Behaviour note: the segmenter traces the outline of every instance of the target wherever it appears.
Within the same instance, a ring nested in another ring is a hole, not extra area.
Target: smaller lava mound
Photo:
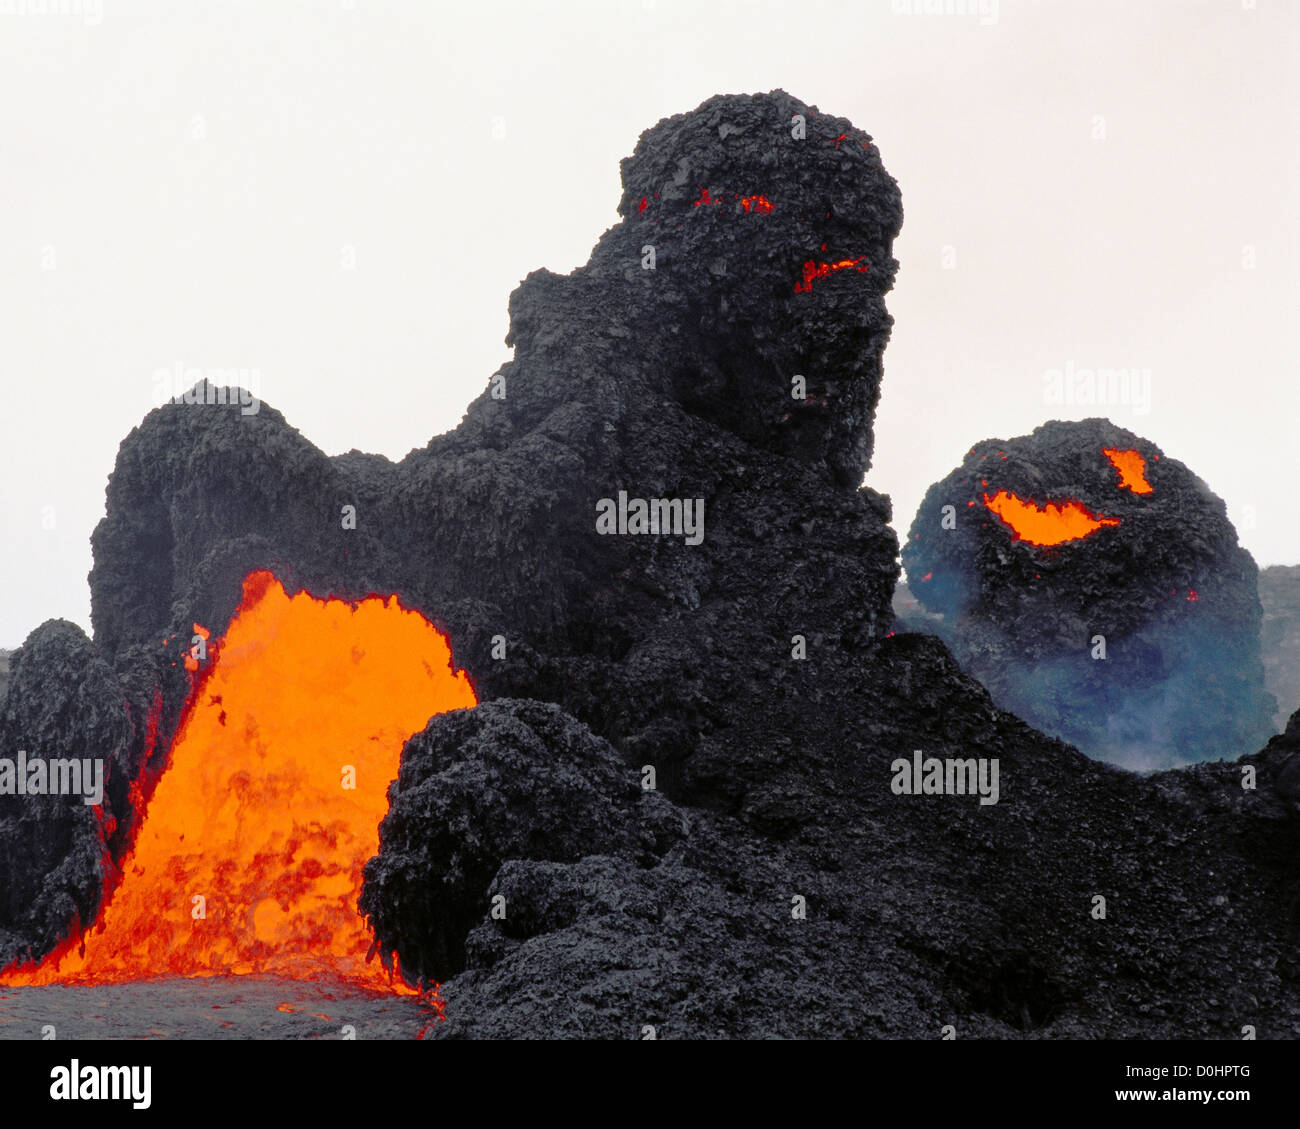
[[[1223,502],[1186,465],[1164,456],[1156,445],[1102,418],[1076,422],[1051,421],[1023,438],[984,441],[971,449],[961,466],[927,491],[901,554],[911,591],[923,608],[942,617],[930,627],[946,641],[965,670],[984,683],[998,704],[1095,757],[1133,768],[1149,769],[1242,755],[1258,748],[1270,735],[1275,702],[1265,689],[1260,647],[1261,612],[1256,564],[1238,542]]]
[[[486,892],[503,864],[571,863],[590,855],[622,855],[651,862],[684,833],[670,803],[652,791],[643,791],[636,775],[607,743],[555,705],[527,700],[500,699],[466,710],[437,716],[404,746],[399,776],[389,789],[390,810],[380,825],[380,853],[366,865],[359,908],[370,920],[387,967],[395,951],[403,974],[413,982],[436,983],[465,968],[467,934],[493,910]],[[500,909],[506,935],[527,936],[565,924],[551,919],[555,907],[534,888],[528,897],[513,897],[513,886]]]

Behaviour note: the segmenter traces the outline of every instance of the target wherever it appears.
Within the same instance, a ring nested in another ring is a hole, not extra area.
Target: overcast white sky
[[[1047,419],[1106,414],[1184,460],[1226,499],[1243,541],[1261,564],[1300,562],[1300,383],[1297,370],[1300,6],[1284,0],[947,3],[971,14],[917,14],[927,0],[570,0],[455,4],[365,0],[246,2],[46,0],[72,14],[39,14],[40,0],[0,0],[0,496],[5,534],[0,570],[0,646],[16,646],[41,620],[62,615],[89,628],[89,542],[119,442],[153,405],[158,369],[256,368],[263,398],[329,454],[356,447],[397,458],[455,424],[504,359],[508,294],[531,269],[572,270],[616,217],[619,163],[645,128],[714,94],[784,89],[869,131],[902,189],[905,213],[871,484],[894,497],[896,526],[904,534],[922,494],[979,438],[1022,434]],[[1150,406],[1045,404],[1044,373],[1066,367],[1150,370]]]

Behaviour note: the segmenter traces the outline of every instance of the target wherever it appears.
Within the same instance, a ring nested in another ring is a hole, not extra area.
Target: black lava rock
[[[1265,1035],[1300,1031],[1288,925],[1300,847],[1281,775],[1286,748],[1142,778],[1092,760],[998,708],[934,635],[891,632],[898,565],[888,499],[858,484],[869,461],[901,205],[868,135],[779,91],[711,100],[646,132],[624,167],[619,222],[569,277],[535,271],[510,298],[514,360],[499,371],[458,428],[397,463],[357,452],[328,459],[266,405],[171,404],[151,413],[123,443],[94,545],[95,654],[28,677],[23,658],[4,704],[8,741],[51,733],[109,749],[147,794],[194,682],[179,659],[195,622],[224,635],[248,571],[270,568],[290,589],[349,598],[392,592],[445,630],[482,704],[435,719],[408,743],[361,899],[381,952],[413,979],[441,979],[449,1017],[434,1037],[537,1036],[935,1036],[950,1023],[961,1037],[1236,1037],[1247,1022]],[[704,500],[704,535],[602,535],[595,517],[620,491],[637,499]],[[964,794],[900,794],[893,786],[914,752],[1000,765],[999,802]],[[1206,500],[1206,514],[1157,553],[1178,588],[1201,578],[1191,564],[1245,566]],[[31,881],[9,899],[14,935],[34,949],[87,921],[94,904],[41,902]],[[127,813],[104,835],[61,808],[51,861],[15,863],[13,882],[102,844],[120,859]],[[42,724],[46,703],[89,670],[104,689]],[[1136,632],[1150,612],[1113,595],[1111,619]],[[1210,578],[1202,598],[1217,617],[1240,591]],[[1081,464],[1060,486],[1117,489]],[[1152,482],[1195,501],[1193,488],[1161,465]]]
[[[869,461],[883,350],[892,323],[883,303],[897,267],[890,248],[901,221],[899,194],[868,135],[779,91],[768,95],[716,98],[647,132],[624,166],[623,220],[600,239],[589,264],[566,277],[535,271],[510,298],[513,360],[495,375],[460,427],[398,463],[358,453],[328,459],[265,404],[252,412],[234,396],[201,387],[199,401],[159,407],[124,442],[110,483],[106,516],[95,532],[92,609],[97,644],[117,660],[133,645],[155,653],[164,637],[187,641],[191,621],[223,634],[248,571],[269,568],[290,588],[349,598],[393,591],[444,629],[481,693],[555,699],[606,737],[635,742],[659,763],[668,789],[681,789],[703,736],[698,671],[739,678],[757,655],[779,663],[795,632],[866,640],[889,631],[897,549],[886,498],[858,485]],[[624,492],[633,499],[703,500],[703,536],[604,536],[597,529],[598,506]],[[173,678],[163,683],[163,736],[178,717],[186,686]],[[508,639],[509,661],[493,660],[492,639]],[[682,630],[683,619],[717,624],[706,632]],[[713,786],[698,774],[690,789],[700,797]],[[731,658],[716,653],[722,637],[735,641]],[[344,506],[356,507],[355,529],[341,520]],[[804,118],[806,137],[792,137],[794,116]],[[166,681],[174,653],[156,664]]]
[[[77,625],[56,619],[36,628],[13,655],[10,692],[0,704],[0,756],[11,762],[14,777],[6,783],[16,789],[21,774],[24,788],[32,778],[18,766],[42,760],[42,794],[0,794],[0,968],[16,960],[39,960],[80,929],[89,927],[97,916],[111,868],[107,845],[113,834],[114,814],[128,811],[126,784],[132,778],[127,758],[133,740],[116,676]],[[51,763],[98,761],[103,804],[88,805],[82,797],[93,789],[94,769],[84,783],[80,765],[74,778],[69,771],[60,783],[79,785],[83,794],[53,794]]]
[[[428,983],[445,979],[464,967],[465,938],[472,924],[488,914],[488,885],[505,860],[575,861],[593,853],[664,851],[672,840],[665,822],[666,801],[643,788],[610,745],[553,704],[503,699],[433,717],[427,728],[404,746],[400,774],[389,790],[390,810],[380,826],[380,854],[367,865],[360,908],[369,917],[384,956],[396,951],[406,976]],[[507,930],[543,911],[537,897],[515,898],[512,886],[505,906]]]

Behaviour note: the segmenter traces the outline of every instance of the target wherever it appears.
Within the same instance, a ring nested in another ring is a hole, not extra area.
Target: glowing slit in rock
[[[753,211],[762,214],[769,214],[773,211],[774,206],[768,197],[760,194],[745,196],[735,193],[732,198],[738,199],[746,213]],[[712,196],[708,188],[701,186],[699,198],[693,202],[693,206],[698,207],[704,205],[722,205],[725,201],[721,198]],[[644,210],[645,204],[644,198],[641,210]]]
[[[1108,448],[1104,448],[1102,452],[1120,474],[1120,485],[1137,494],[1149,494],[1154,491],[1147,479],[1145,458],[1137,451]]]
[[[802,271],[802,280],[794,284],[794,293],[811,292],[814,281],[828,277],[834,272],[847,269],[854,268],[860,273],[868,272],[869,265],[857,265],[864,262],[865,255],[853,260],[846,259],[831,263],[818,263],[810,261],[804,263]]]
[[[378,824],[387,812],[387,788],[397,774],[402,744],[435,714],[477,704],[466,673],[453,670],[448,641],[429,621],[390,598],[371,597],[356,603],[288,594],[270,572],[254,572],[245,581],[242,601],[223,640],[210,646],[204,676],[196,679],[169,757],[99,923],[83,938],[73,938],[39,965],[7,970],[2,981],[17,985],[69,982],[111,983],[156,977],[259,973],[388,988],[388,978],[379,961],[366,961],[374,939],[356,909],[364,864],[378,849]],[[399,980],[392,989],[411,993]]]
[[[1013,530],[1015,540],[1023,540],[1039,546],[1049,546],[1083,538],[1103,527],[1119,525],[1119,519],[1097,516],[1077,501],[1069,500],[1058,503],[1047,503],[1041,507],[1031,501],[1025,501],[1005,490],[998,490],[991,499],[986,493],[983,497],[985,506]]]

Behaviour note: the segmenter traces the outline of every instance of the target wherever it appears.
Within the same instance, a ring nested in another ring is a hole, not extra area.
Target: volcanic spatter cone
[[[1155,444],[1103,419],[1045,424],[1026,437],[977,443],[954,471],[927,491],[901,554],[911,591],[922,607],[941,616],[930,628],[947,642],[964,668],[986,685],[998,704],[1093,755],[1138,769],[1237,756],[1258,748],[1270,734],[1275,703],[1264,687],[1256,565],[1238,542],[1223,502],[1180,461],[1165,456]]]
[[[890,633],[897,546],[886,498],[858,484],[868,465],[901,203],[868,134],[781,93],[715,98],[646,132],[624,166],[620,219],[569,277],[538,270],[510,298],[515,353],[453,431],[397,463],[372,455],[324,456],[269,406],[174,403],[150,414],[123,443],[94,545],[94,644],[56,624],[41,626],[22,649],[0,717],[6,748],[106,750],[111,830],[74,804],[0,807],[0,844],[11,854],[12,896],[0,900],[0,953],[38,957],[89,920],[168,777],[206,731],[247,794],[275,790],[261,765],[292,739],[298,772],[333,790],[346,773],[382,778],[348,753],[331,721],[384,708],[353,704],[350,665],[400,660],[402,678],[465,670],[479,706],[437,713],[403,746],[360,896],[380,957],[411,979],[441,980],[447,1018],[431,1036],[642,1036],[867,1036],[1006,1035],[1172,1037],[1293,1029],[1300,1017],[1285,928],[1297,849],[1288,804],[1271,787],[1287,748],[1254,755],[1260,790],[1243,791],[1238,765],[1205,765],[1144,780],[1088,759],[997,708],[935,637]],[[309,878],[292,822],[246,874],[270,883],[255,906],[208,899],[209,919],[254,933],[243,958],[251,967],[293,922],[278,898]],[[1001,800],[894,792],[894,763],[923,754],[1001,762]],[[703,501],[703,536],[598,532],[599,506],[618,498]],[[450,644],[402,649],[351,642],[349,620],[380,603],[387,617],[429,619]],[[276,734],[263,729],[231,661],[295,700]],[[305,599],[329,652],[300,663],[304,629],[257,629],[263,615]],[[205,932],[164,899],[156,923],[178,961]],[[1122,908],[1122,928],[1087,916],[1099,890]],[[311,801],[298,814],[316,845],[329,838]],[[202,626],[209,657],[189,653]],[[61,685],[85,674],[86,694]]]
[[[736,773],[725,732],[764,726],[744,700],[781,708],[751,675],[788,665],[791,635],[864,645],[887,632],[897,567],[887,499],[858,485],[868,464],[884,347],[891,323],[883,302],[897,268],[890,249],[902,219],[899,194],[868,135],[785,94],[716,98],[647,132],[623,168],[622,220],[599,240],[588,265],[565,277],[537,270],[512,294],[510,339],[517,352],[471,405],[462,426],[397,463],[357,452],[327,458],[274,410],[201,385],[186,400],[156,409],[124,441],[108,488],[106,516],[94,533],[91,590],[96,653],[112,664],[122,685],[129,739],[109,791],[146,795],[165,764],[177,725],[206,673],[183,661],[199,624],[219,650],[251,575],[267,570],[289,589],[353,602],[392,593],[443,630],[481,698],[506,695],[554,700],[622,747],[631,762],[656,764],[660,788],[716,805],[734,805],[773,775],[773,766]],[[602,536],[595,522],[598,504],[621,497],[703,502],[702,541],[676,536]],[[124,802],[108,851],[120,863],[140,810]],[[38,958],[50,945],[16,941],[20,951]],[[11,746],[33,739],[13,728]]]

